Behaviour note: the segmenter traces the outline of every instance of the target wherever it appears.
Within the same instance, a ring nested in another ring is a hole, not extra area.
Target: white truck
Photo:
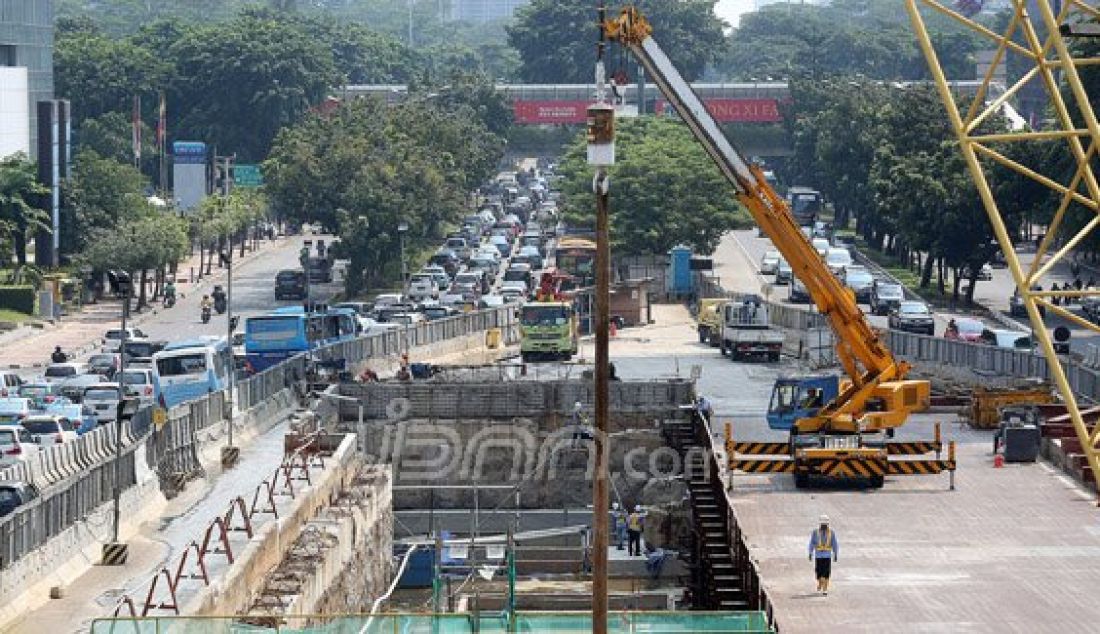
[[[768,308],[765,302],[757,296],[749,296],[740,301],[731,301],[723,306],[723,324],[720,350],[723,355],[729,354],[733,361],[740,361],[744,359],[757,359],[775,362],[779,360],[785,335],[780,331],[771,329],[769,321]]]

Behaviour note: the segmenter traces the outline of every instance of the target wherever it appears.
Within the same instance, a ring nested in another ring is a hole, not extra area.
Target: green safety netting
[[[373,616],[285,617],[282,625],[268,627],[245,624],[234,618],[153,617],[134,619],[99,619],[92,624],[91,634],[463,634],[545,633],[592,632],[591,614],[578,612],[519,612],[511,620],[505,615],[481,613],[478,624],[470,614],[388,614]],[[650,634],[686,632],[773,634],[763,612],[614,612],[609,616],[608,631],[621,634],[641,633]]]

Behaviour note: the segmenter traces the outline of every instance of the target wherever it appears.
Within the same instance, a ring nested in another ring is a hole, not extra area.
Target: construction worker
[[[627,534],[627,517],[625,512],[620,506],[619,502],[613,502],[612,507],[612,518],[613,533],[615,540],[617,550],[623,550],[626,542]]]
[[[640,505],[636,505],[633,512],[627,517],[628,549],[628,555],[633,556],[641,556],[641,535],[644,528],[644,514]]]
[[[571,420],[572,434],[571,447],[576,447],[586,440],[592,440],[593,436],[588,427],[588,421],[583,411],[583,404],[579,401],[575,402]]]
[[[817,590],[825,597],[828,593],[828,588],[831,572],[831,563],[837,561],[838,553],[838,545],[836,536],[829,525],[829,519],[827,515],[821,515],[818,528],[812,532],[808,546],[809,558],[815,564],[815,577],[817,581]]]

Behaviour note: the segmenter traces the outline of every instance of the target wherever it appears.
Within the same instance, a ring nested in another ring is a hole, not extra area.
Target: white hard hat
[[[617,502],[613,502],[612,504],[612,508],[616,510],[619,509],[619,503]]]
[[[583,406],[581,402],[580,401],[576,401],[574,407],[575,410],[579,410],[582,409]]]
[[[829,518],[826,514],[822,514],[819,519],[820,523],[823,524],[828,524],[829,522]]]
[[[636,505],[634,509],[636,512],[640,512],[642,509],[643,508],[639,505]]]

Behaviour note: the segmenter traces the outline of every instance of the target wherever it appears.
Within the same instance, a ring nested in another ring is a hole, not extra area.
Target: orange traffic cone
[[[995,455],[993,463],[994,468],[1002,468],[1004,465],[1004,456],[999,453]]]
[[[617,333],[617,326],[616,321],[612,320],[610,323],[609,334],[611,338],[616,337]]]

